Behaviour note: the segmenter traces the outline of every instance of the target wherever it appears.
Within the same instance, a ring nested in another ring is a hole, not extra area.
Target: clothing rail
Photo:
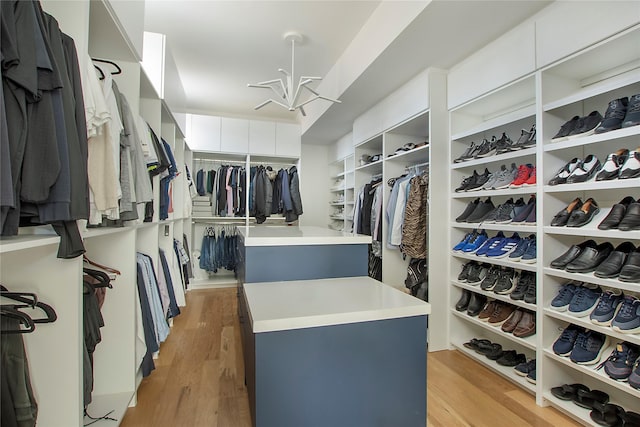
[[[245,217],[232,217],[230,216],[224,217],[221,216],[211,217],[192,217],[192,223],[211,224],[221,224],[219,223],[228,224],[245,223]]]

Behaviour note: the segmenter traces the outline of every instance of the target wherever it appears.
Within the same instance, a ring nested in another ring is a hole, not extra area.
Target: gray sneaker
[[[500,170],[491,173],[487,182],[482,186],[482,190],[489,190],[493,188],[495,183],[499,178],[507,169],[505,165],[502,165],[500,169]]]
[[[511,168],[504,170],[501,174],[496,180],[493,185],[493,189],[503,189],[508,188],[513,181],[517,175],[518,170],[515,163],[512,163]]]

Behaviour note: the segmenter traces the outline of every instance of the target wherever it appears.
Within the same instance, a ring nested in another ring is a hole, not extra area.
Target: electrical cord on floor
[[[84,411],[84,416],[88,418],[93,421],[83,425],[85,427],[89,426],[101,420],[105,420],[118,421],[117,419],[109,417],[114,411],[114,410],[109,411],[108,413],[100,417],[96,418],[93,417],[89,415],[86,409]]]

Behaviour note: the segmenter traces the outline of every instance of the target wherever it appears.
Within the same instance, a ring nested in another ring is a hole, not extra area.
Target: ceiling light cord
[[[335,103],[341,103],[340,100],[329,98],[321,95],[315,90],[308,86],[311,82],[322,80],[322,77],[301,76],[295,89],[292,87],[295,80],[295,40],[302,41],[302,36],[298,33],[285,33],[285,40],[291,40],[291,74],[281,67],[278,71],[286,76],[286,83],[282,79],[275,79],[247,85],[249,87],[271,89],[279,98],[283,99],[286,103],[280,101],[272,98],[266,100],[254,107],[257,110],[271,103],[278,105],[292,112],[299,108],[303,116],[306,116],[304,106],[317,99],[323,99]],[[297,103],[304,89],[308,90],[312,95],[308,100]]]

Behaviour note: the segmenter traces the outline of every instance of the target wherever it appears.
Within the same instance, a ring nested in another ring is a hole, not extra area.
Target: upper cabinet
[[[640,22],[640,2],[634,1],[616,1],[614,8],[611,1],[590,1],[587,8],[575,2],[557,2],[542,10],[536,20],[536,54],[538,67],[543,67],[598,42]],[[605,62],[604,56],[600,61]],[[635,49],[639,49],[636,44]],[[571,19],[567,19],[570,15]]]
[[[301,149],[301,130],[299,124],[276,123],[276,138],[275,155],[280,156],[286,156],[295,158],[300,157]]]
[[[249,120],[222,117],[221,122],[221,151],[231,153],[248,153],[249,149]]]
[[[251,154],[270,155],[276,152],[276,123],[272,122],[251,120],[249,123],[249,151]]]
[[[274,157],[299,158],[301,153],[301,130],[298,124],[232,118],[192,114],[186,114],[186,130],[187,142],[191,150],[196,151],[260,155]]]

